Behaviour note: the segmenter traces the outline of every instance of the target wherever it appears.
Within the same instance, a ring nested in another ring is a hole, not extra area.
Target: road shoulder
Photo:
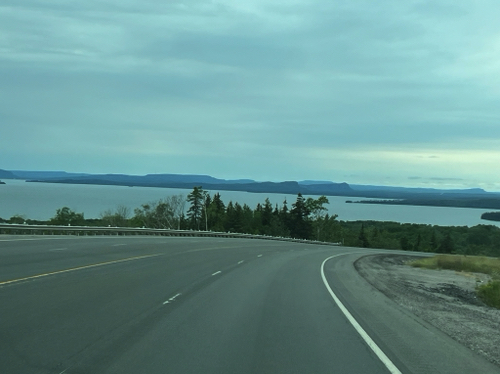
[[[500,337],[497,333],[500,329],[500,310],[485,306],[476,296],[474,291],[477,284],[488,281],[488,275],[472,273],[459,273],[449,270],[431,270],[411,267],[405,264],[415,258],[411,256],[389,254],[365,256],[355,262],[355,267],[358,271],[370,284],[383,293],[403,308],[450,336],[456,341],[500,367]]]

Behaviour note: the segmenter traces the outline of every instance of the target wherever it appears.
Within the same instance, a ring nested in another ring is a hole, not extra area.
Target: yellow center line
[[[40,278],[48,276],[53,275],[75,271],[80,270],[96,267],[125,262],[147,258],[159,256],[162,254],[154,254],[152,255],[146,255],[127,258],[123,259],[104,262],[81,266],[67,269],[35,275],[11,280],[5,281],[0,282],[0,286],[24,281],[29,280]]]

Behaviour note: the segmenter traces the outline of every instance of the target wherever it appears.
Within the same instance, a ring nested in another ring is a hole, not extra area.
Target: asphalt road
[[[499,369],[398,307],[375,290],[354,271],[353,261],[363,255],[374,251],[259,240],[208,238],[121,237],[79,237],[27,238],[0,236],[0,373],[29,373],[116,373],[218,373],[308,373],[376,374],[383,373],[499,373]]]

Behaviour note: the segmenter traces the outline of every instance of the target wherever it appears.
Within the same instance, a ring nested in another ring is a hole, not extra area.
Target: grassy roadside
[[[414,267],[419,267],[431,269],[443,269],[459,271],[481,273],[490,275],[493,279],[486,284],[478,286],[476,290],[479,297],[488,305],[500,309],[500,259],[480,256],[439,255],[432,257],[419,259],[411,262],[410,265]]]

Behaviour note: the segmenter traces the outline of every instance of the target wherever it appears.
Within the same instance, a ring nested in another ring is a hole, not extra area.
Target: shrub
[[[496,280],[488,282],[487,284],[482,285],[477,288],[477,293],[481,300],[486,304],[493,307],[500,309],[500,281]]]

